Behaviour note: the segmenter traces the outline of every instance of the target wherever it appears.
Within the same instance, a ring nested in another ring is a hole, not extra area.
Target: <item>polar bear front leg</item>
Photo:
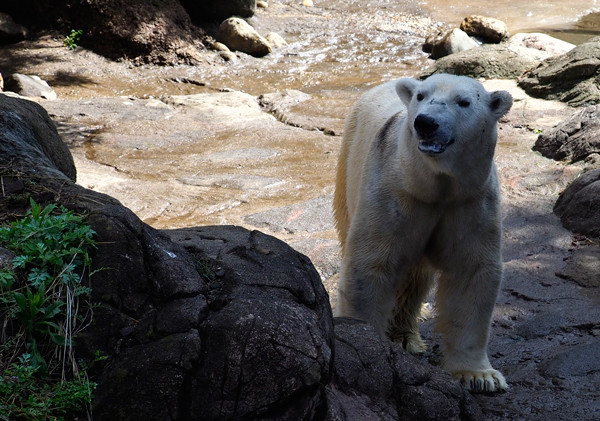
[[[487,348],[491,319],[501,279],[501,264],[495,261],[480,265],[478,269],[466,267],[461,268],[461,273],[443,273],[439,281],[436,302],[438,306],[438,314],[437,329],[444,335],[445,345],[443,366],[447,370],[470,390],[476,392],[497,392],[506,390],[508,386],[504,377],[500,372],[492,368],[487,355]],[[469,279],[465,280],[464,275],[473,274]]]
[[[352,222],[345,244],[338,290],[338,298],[335,315],[358,318],[371,324],[382,338],[386,338],[386,332],[396,300],[397,280],[402,278],[407,269],[397,265],[398,256],[397,243],[387,227],[383,227],[379,224],[369,224],[366,218],[359,219],[355,218]]]
[[[353,317],[364,321],[372,325],[381,337],[385,338],[387,325],[395,304],[395,290],[394,283],[390,278],[390,271],[381,267],[375,262],[354,255],[346,250],[343,259],[338,290],[338,296],[335,315],[339,317]]]
[[[427,347],[420,334],[418,321],[422,310],[422,304],[434,280],[434,272],[423,259],[422,261],[409,270],[405,279],[400,281],[396,293],[397,300],[394,309],[392,318],[389,323],[388,331],[388,335],[390,339],[399,344],[410,353],[415,354],[421,353],[426,351]]]

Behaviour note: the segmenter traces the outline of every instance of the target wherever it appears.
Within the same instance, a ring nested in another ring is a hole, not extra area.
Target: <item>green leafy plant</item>
[[[209,260],[196,260],[196,268],[199,274],[207,281],[213,281],[215,278],[215,274],[211,264]]]
[[[29,421],[46,420],[64,420],[67,415],[74,413],[80,413],[85,411],[86,407],[90,405],[92,398],[92,392],[97,385],[82,377],[69,381],[53,383],[41,383],[36,376],[36,369],[32,363],[30,354],[23,354],[19,358],[17,363],[12,363],[10,367],[6,368],[0,378],[0,420],[25,420]]]
[[[71,30],[71,32],[65,38],[64,43],[69,49],[73,50],[77,48],[83,34],[83,30]]]
[[[57,419],[65,411],[77,411],[91,400],[91,385],[80,370],[73,353],[74,337],[91,322],[91,308],[89,301],[91,290],[87,284],[91,275],[89,251],[95,246],[94,232],[82,216],[64,208],[51,204],[43,208],[30,198],[31,208],[24,218],[0,228],[0,246],[13,253],[12,264],[0,269],[0,318],[3,326],[0,344],[0,373],[4,373],[0,379],[0,419]]]

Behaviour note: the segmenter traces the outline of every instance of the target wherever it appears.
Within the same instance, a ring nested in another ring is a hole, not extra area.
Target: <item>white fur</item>
[[[445,336],[444,367],[474,391],[502,391],[508,387],[503,376],[491,367],[486,353],[491,317],[501,279],[501,220],[498,182],[493,158],[497,135],[497,120],[512,107],[512,97],[505,91],[487,92],[480,83],[470,78],[447,75],[435,75],[424,81],[405,79],[389,82],[369,90],[357,102],[347,119],[337,173],[334,209],[343,255],[336,315],[356,317],[371,323],[382,336],[386,334],[412,352],[422,352],[425,347],[418,330],[417,320],[423,299],[431,287],[435,276],[439,276],[436,303],[438,314],[436,328]],[[415,121],[418,115],[436,122],[434,134],[426,135],[416,129]],[[443,153],[426,153],[427,141],[442,145]]]

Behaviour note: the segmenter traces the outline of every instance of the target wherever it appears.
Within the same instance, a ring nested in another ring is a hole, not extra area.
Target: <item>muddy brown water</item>
[[[457,25],[464,17],[472,14],[495,17],[505,22],[512,33],[525,30],[536,29],[543,31],[560,28],[565,29],[572,28],[582,16],[598,11],[600,4],[597,0],[577,0],[573,1],[539,0],[518,1],[512,0],[498,0],[494,1],[478,0],[467,1],[425,0],[418,3],[429,10],[435,19]]]
[[[230,88],[256,95],[286,89],[301,89],[309,94],[324,95],[331,91],[361,90],[373,84],[397,77],[416,74],[430,63],[420,49],[424,37],[435,28],[458,24],[466,15],[475,14],[495,17],[506,22],[511,33],[522,31],[542,31],[578,43],[596,34],[600,27],[600,21],[594,12],[600,11],[599,0],[580,0],[565,2],[541,0],[520,1],[508,0],[490,2],[486,0],[464,1],[431,0],[419,1],[356,1],[323,0],[315,2],[315,8],[303,8],[300,1],[272,1],[267,11],[260,10],[250,22],[263,34],[274,31],[282,35],[291,45],[260,60],[245,57],[222,68],[220,59],[208,58],[208,66],[167,68],[133,68],[113,72],[100,69],[86,71],[80,79],[81,69],[52,75],[55,89],[65,98],[111,95],[132,95],[140,98],[164,95],[199,93],[217,89]]]
[[[511,33],[522,32],[543,32],[572,43],[578,44],[587,40],[592,36],[600,35],[600,19],[598,15],[600,3],[596,0],[560,1],[537,0],[521,1],[508,0],[490,1],[482,0],[466,1],[426,0],[419,3],[431,13],[434,19],[456,25],[466,16],[474,14],[498,18],[506,23]]]
[[[266,10],[260,9],[251,22],[262,35],[273,30],[282,35],[290,45],[261,59],[241,55],[239,59],[226,64],[216,55],[207,55],[207,64],[195,67],[184,66],[165,68],[116,66],[109,62],[100,62],[95,69],[83,71],[77,67],[49,75],[61,98],[80,98],[104,96],[124,96],[143,99],[214,92],[230,89],[256,96],[272,92],[299,90],[311,96],[309,100],[299,102],[288,111],[321,122],[325,129],[337,134],[342,133],[344,116],[357,96],[368,87],[395,78],[415,75],[432,63],[420,49],[425,35],[434,29],[456,24],[467,14],[483,14],[505,20],[513,33],[525,28],[570,28],[581,16],[594,10],[596,1],[582,0],[559,4],[536,0],[528,2],[508,1],[495,2],[481,1],[460,2],[432,1],[317,1],[314,8],[301,7],[298,1],[272,1]],[[204,214],[190,205],[178,205],[177,197],[165,199],[160,213],[141,203],[133,206],[132,191],[119,197],[133,207],[145,221],[159,227],[178,227],[196,224],[241,223],[244,214],[312,199],[316,194],[329,193],[333,182],[338,140],[315,135],[307,142],[303,134],[286,140],[284,150],[278,149],[284,158],[277,162],[265,160],[245,165],[248,170],[266,177],[278,177],[300,187],[293,189],[282,189],[263,198],[242,196],[222,186],[204,186],[196,205],[210,210]],[[228,165],[208,165],[196,157],[213,152],[225,143],[243,149],[259,144],[266,146],[264,139],[248,134],[244,140],[237,134],[226,131],[205,136],[201,142],[186,142],[176,147],[160,145],[157,132],[149,142],[137,137],[140,144],[133,150],[124,152],[99,140],[102,136],[91,137],[84,143],[86,159],[113,167],[142,182],[183,178],[200,173],[231,173]],[[128,125],[130,132],[148,132],[146,121],[139,126]],[[86,52],[77,52],[74,63],[85,59]],[[87,121],[90,126],[103,126],[103,122]],[[73,80],[77,83],[68,83],[69,74],[77,76]]]

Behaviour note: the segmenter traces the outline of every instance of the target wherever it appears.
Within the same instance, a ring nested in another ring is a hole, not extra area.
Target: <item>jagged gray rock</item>
[[[585,173],[571,183],[560,196],[554,207],[554,211],[561,219],[561,221],[565,227],[574,232],[594,237],[600,237],[600,169],[596,169]]]
[[[572,163],[586,159],[590,155],[600,153],[600,123],[599,118],[600,110],[600,106],[590,106],[575,112],[565,120],[556,126],[550,131],[539,135],[532,150],[538,151],[546,157],[557,160],[563,160]]]
[[[28,167],[44,167],[54,174],[59,174],[72,180],[76,181],[76,170],[72,155],[58,134],[54,125],[45,109],[35,102],[12,97],[6,94],[0,94],[0,156],[5,165]]]
[[[526,73],[519,79],[519,86],[525,90],[529,95],[542,98],[559,100],[575,106],[600,103],[600,87],[597,79],[600,74],[600,37],[596,37],[579,45],[563,55],[550,58]]]
[[[527,70],[538,65],[549,54],[539,50],[506,44],[485,44],[480,47],[459,52],[439,59],[423,74],[422,78],[438,73],[446,73],[469,76],[477,78],[491,78],[508,79],[517,77]]]

